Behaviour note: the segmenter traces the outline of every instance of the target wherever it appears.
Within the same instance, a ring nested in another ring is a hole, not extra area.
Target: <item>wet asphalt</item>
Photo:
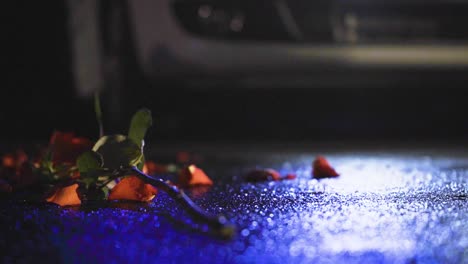
[[[199,164],[216,184],[210,188],[195,188],[187,192],[200,207],[213,214],[224,214],[236,227],[235,237],[223,239],[211,234],[207,228],[193,222],[169,196],[161,192],[150,204],[124,203],[85,208],[62,208],[49,204],[28,204],[2,201],[0,211],[0,243],[2,263],[30,263],[35,262],[66,263],[468,263],[468,155],[462,148],[441,150],[435,149],[371,150],[361,151],[355,149],[315,152],[272,149],[265,151],[231,151],[215,149],[198,155]],[[273,168],[283,173],[297,173],[297,179],[278,182],[246,183],[242,175],[254,168]],[[311,178],[311,164],[316,154],[324,154],[341,175],[337,178],[317,180]],[[163,159],[163,149],[151,153],[152,159]],[[174,175],[161,175],[172,180]]]

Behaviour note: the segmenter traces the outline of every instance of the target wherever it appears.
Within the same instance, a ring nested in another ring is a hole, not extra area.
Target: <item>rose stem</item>
[[[210,227],[215,229],[219,229],[224,235],[228,236],[232,236],[233,231],[233,227],[229,224],[224,216],[214,216],[209,214],[205,212],[199,207],[181,190],[174,186],[171,186],[165,182],[161,179],[156,179],[144,173],[134,166],[131,168],[131,172],[134,173],[141,179],[145,182],[152,185],[157,188],[165,192],[177,202],[182,205],[185,210],[197,221],[205,223]]]

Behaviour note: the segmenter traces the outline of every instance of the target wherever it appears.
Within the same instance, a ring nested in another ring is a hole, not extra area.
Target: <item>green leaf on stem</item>
[[[143,147],[144,143],[144,138],[147,131],[150,126],[152,126],[152,118],[151,111],[147,109],[143,108],[138,111],[134,114],[130,123],[129,131],[128,134],[128,138],[132,140],[134,142],[141,148]]]
[[[102,156],[98,153],[93,151],[87,151],[78,157],[77,162],[77,166],[79,171],[81,175],[85,175],[91,170],[97,169],[101,168],[103,164],[103,160]]]
[[[143,155],[140,147],[136,143],[125,136],[121,135],[111,135],[102,137],[97,141],[93,148],[93,150],[101,155],[103,160],[103,167],[110,169],[118,169],[122,167],[133,166],[137,165],[142,161]]]

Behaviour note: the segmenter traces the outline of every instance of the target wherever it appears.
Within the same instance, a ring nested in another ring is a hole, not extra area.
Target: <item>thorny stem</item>
[[[183,208],[193,219],[195,221],[201,224],[206,224],[214,234],[219,235],[224,238],[230,238],[234,235],[235,227],[227,221],[225,217],[221,215],[215,216],[206,212],[198,206],[186,195],[184,191],[175,186],[171,186],[162,179],[158,178],[154,178],[144,173],[135,166],[128,168],[122,168],[114,170],[106,170],[108,169],[94,171],[98,175],[105,175],[109,176],[108,182],[116,179],[116,178],[128,175],[135,175],[148,184],[152,185],[158,189],[165,192],[179,204],[183,207]],[[106,186],[102,184],[101,187]]]
[[[224,216],[214,216],[209,214],[199,207],[187,196],[183,190],[181,190],[174,186],[170,186],[169,184],[165,182],[161,179],[156,179],[146,174],[138,169],[137,167],[133,166],[130,171],[145,182],[152,185],[157,188],[165,192],[178,203],[183,206],[184,210],[192,216],[195,221],[206,224],[211,228],[218,232],[222,235],[226,237],[231,237],[234,232],[234,227],[230,225]]]

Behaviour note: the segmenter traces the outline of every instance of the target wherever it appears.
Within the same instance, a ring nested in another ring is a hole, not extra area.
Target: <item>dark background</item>
[[[441,141],[466,140],[468,135],[466,83],[467,74],[462,70],[427,73],[413,72],[411,81],[397,79],[390,84],[344,85],[340,87],[289,87],[286,83],[273,87],[248,88],[237,86],[235,80],[229,79],[214,88],[196,88],[180,78],[168,78],[151,83],[138,73],[137,65],[134,61],[135,71],[129,73],[118,118],[114,117],[106,123],[107,131],[124,133],[131,114],[142,105],[153,110],[155,124],[149,136],[151,140],[172,141],[254,140],[263,141],[339,140],[376,140],[383,141],[428,140]],[[0,107],[1,136],[3,141],[47,141],[53,130],[73,131],[82,136],[97,138],[97,128],[91,98],[80,98],[76,96],[70,65],[71,59],[66,20],[67,16],[64,2],[60,1],[19,3],[9,3],[3,10],[6,18],[4,34],[7,46],[5,56],[2,60],[4,74]],[[107,101],[105,93],[103,99],[105,114]],[[368,78],[365,74],[358,78]]]

